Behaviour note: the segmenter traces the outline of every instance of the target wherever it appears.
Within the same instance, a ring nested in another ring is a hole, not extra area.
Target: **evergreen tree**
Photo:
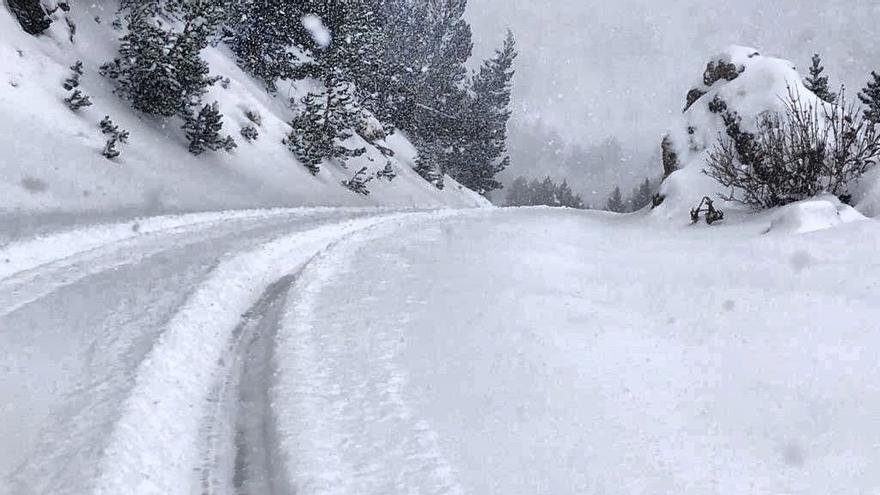
[[[385,179],[389,182],[392,182],[397,176],[397,172],[394,168],[391,161],[389,159],[383,169],[376,172],[376,179]]]
[[[8,0],[10,10],[15,16],[24,31],[30,34],[35,35],[39,34],[46,30],[50,26],[52,21],[48,16],[40,0]]]
[[[473,96],[469,114],[469,128],[465,159],[453,170],[451,175],[464,185],[484,195],[503,186],[494,177],[509,165],[510,159],[506,154],[507,125],[511,114],[510,108],[512,79],[514,74],[513,64],[517,55],[513,33],[509,31],[501,49],[497,50],[495,56],[485,62],[473,79]]]
[[[374,179],[374,176],[368,174],[368,168],[364,165],[349,181],[342,181],[343,185],[354,192],[367,196],[370,194],[367,184]]]
[[[234,140],[229,136],[221,138],[220,134],[223,124],[218,102],[213,103],[202,107],[198,114],[187,119],[183,127],[190,144],[188,149],[193,155],[198,155],[207,150],[216,151],[222,149],[229,151],[236,147]]]
[[[257,140],[259,136],[259,132],[255,126],[251,125],[246,125],[240,129],[240,134],[249,142],[253,142]]]
[[[80,86],[80,79],[83,74],[83,63],[81,60],[77,60],[70,68],[72,72],[71,75],[67,78],[63,84],[64,89],[70,91]]]
[[[615,186],[615,187],[608,199],[606,205],[606,210],[611,212],[622,213],[626,212],[626,206],[623,199],[621,191],[619,186]]]
[[[532,194],[528,182],[525,178],[520,176],[513,180],[507,189],[506,206],[528,206],[532,205]]]
[[[154,0],[131,6],[128,15],[128,32],[122,38],[118,57],[101,68],[102,74],[116,82],[115,93],[131,101],[133,108],[148,114],[166,117],[177,115],[188,116],[215,79],[208,77],[208,65],[200,57],[200,53],[208,44],[222,17],[221,6],[216,2],[205,0],[182,0],[178,3],[160,3]],[[175,29],[178,23],[159,22],[158,17],[174,15],[179,12],[181,16],[180,28]]]
[[[288,146],[314,176],[318,173],[323,160],[338,160],[343,167],[348,159],[363,155],[367,151],[363,148],[348,148],[343,142],[354,136],[354,129],[359,127],[360,112],[356,110],[352,86],[342,82],[330,88],[322,94],[309,93],[302,101],[305,108],[291,123],[292,130],[287,139]]]
[[[276,88],[277,79],[294,78],[297,74],[294,66],[300,62],[291,48],[295,43],[293,33],[301,29],[301,16],[297,1],[291,0],[245,0],[233,4],[229,15],[227,43],[235,54],[240,66],[263,81],[269,90],[274,92]]]
[[[804,81],[805,86],[824,101],[831,103],[837,99],[837,94],[830,91],[829,86],[829,78],[823,74],[825,68],[822,65],[820,54],[814,54],[812,58],[812,64],[809,70],[810,74]]]
[[[654,194],[653,189],[654,189],[650,179],[646,178],[642,183],[633,190],[632,195],[628,201],[629,205],[631,211],[638,211],[652,203]]]
[[[861,102],[867,107],[864,112],[865,119],[874,124],[880,123],[880,74],[872,71],[870,80],[862,91],[858,95]]]
[[[79,89],[75,89],[69,96],[64,99],[67,105],[71,110],[76,111],[84,107],[90,106],[93,104],[90,99],[90,97],[82,93]]]

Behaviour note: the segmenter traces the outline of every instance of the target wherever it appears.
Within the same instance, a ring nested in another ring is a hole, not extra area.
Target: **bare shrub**
[[[723,117],[727,130],[710,153],[704,173],[731,189],[731,194],[722,198],[760,208],[770,208],[813,197],[821,193],[830,193],[840,197],[848,195],[848,188],[876,163],[880,155],[880,134],[875,124],[865,120],[859,108],[846,102],[843,90],[832,104],[805,102],[790,88],[783,113],[766,113],[758,118],[756,133],[742,131],[736,113],[723,109]]]

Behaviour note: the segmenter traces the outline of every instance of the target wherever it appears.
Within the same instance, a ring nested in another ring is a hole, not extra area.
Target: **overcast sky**
[[[671,115],[681,111],[687,90],[699,79],[710,56],[729,44],[742,44],[759,49],[763,54],[786,58],[805,70],[814,51],[822,53],[833,84],[846,83],[852,92],[864,83],[871,69],[880,70],[880,0],[470,0],[469,15],[474,32],[475,54],[482,59],[490,55],[503,38],[505,28],[510,27],[518,37],[520,54],[515,90],[515,120],[539,118],[556,127],[568,138],[588,145],[613,135],[629,146],[654,147],[670,121]]]

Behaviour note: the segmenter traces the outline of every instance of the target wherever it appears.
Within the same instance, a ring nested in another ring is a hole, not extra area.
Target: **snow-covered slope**
[[[761,55],[758,50],[734,45],[715,57],[698,83],[693,86],[686,111],[675,121],[670,130],[671,149],[677,156],[679,170],[670,175],[662,186],[661,193],[666,197],[664,203],[654,210],[654,215],[669,219],[686,221],[689,210],[697,205],[704,195],[714,199],[729,191],[702,172],[706,165],[707,156],[725,130],[721,115],[712,112],[709,105],[718,97],[740,116],[742,128],[747,131],[755,130],[757,119],[763,112],[783,112],[790,89],[806,105],[824,105],[803,83],[803,77],[790,61]],[[852,190],[857,209],[869,216],[880,214],[880,183],[877,170],[873,170]],[[727,203],[722,207],[735,217],[744,208],[734,203]]]
[[[282,142],[293,114],[287,102],[300,95],[301,89],[283,83],[274,99],[263,90],[263,85],[241,71],[223,45],[208,48],[202,55],[210,63],[212,74],[230,79],[227,89],[217,83],[206,97],[206,102],[217,100],[224,115],[223,133],[235,137],[240,147],[232,153],[207,153],[197,157],[190,155],[177,119],[165,124],[132,112],[127,103],[113,94],[111,83],[97,73],[100,66],[115,55],[120,33],[112,28],[116,2],[75,3],[66,15],[77,25],[73,44],[63,19],[57,19],[43,37],[33,37],[24,33],[6,8],[0,8],[0,208],[0,212],[43,211],[134,210],[143,214],[164,211],[303,205],[486,206],[484,199],[449,180],[447,190],[439,191],[411,171],[415,150],[402,134],[390,137],[388,144],[396,153],[394,166],[400,174],[394,182],[372,181],[370,197],[359,196],[339,184],[365,164],[373,171],[385,167],[385,161],[374,148],[366,157],[349,163],[349,170],[327,164],[317,178],[310,175]],[[73,113],[62,100],[69,94],[61,86],[75,60],[83,60],[84,70],[81,88],[95,104]],[[97,124],[106,115],[131,134],[130,144],[120,146],[122,155],[112,162],[100,154],[105,141]],[[240,128],[248,122],[245,111],[258,112],[262,118],[259,139],[251,145],[239,135]]]

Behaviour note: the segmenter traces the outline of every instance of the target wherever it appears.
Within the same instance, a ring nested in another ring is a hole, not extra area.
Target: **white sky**
[[[788,59],[805,70],[814,51],[821,52],[834,86],[846,82],[851,95],[863,85],[871,69],[880,70],[880,0],[469,0],[469,17],[474,31],[475,53],[479,59],[489,56],[502,39],[508,25],[518,37],[520,53],[515,91],[515,119],[540,118],[559,129],[567,139],[589,144],[613,135],[629,146],[655,148],[672,115],[681,110],[687,90],[699,79],[710,56],[729,44],[741,44],[757,48],[764,54]]]

